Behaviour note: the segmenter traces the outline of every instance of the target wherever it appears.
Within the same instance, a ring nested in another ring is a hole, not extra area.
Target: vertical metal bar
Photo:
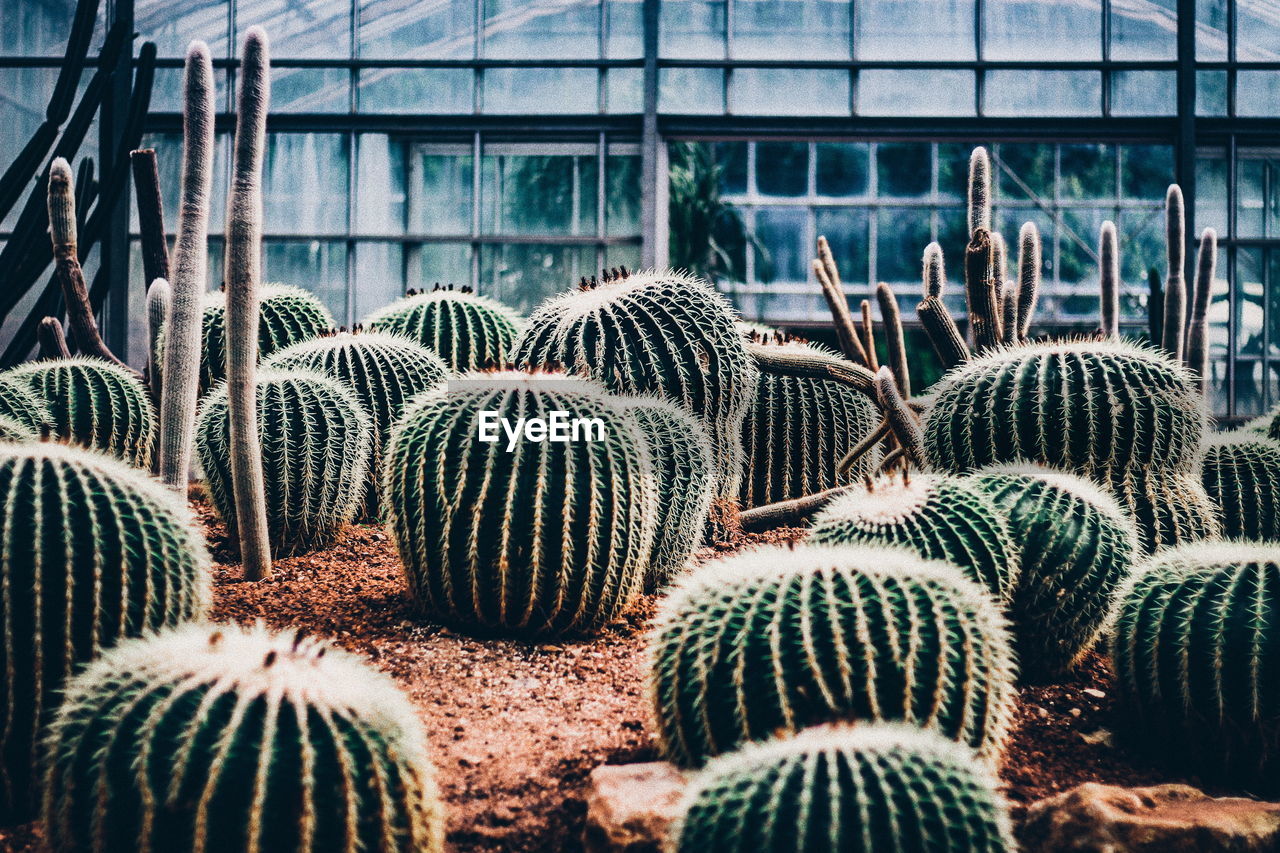
[[[472,283],[476,291],[480,292],[480,258],[481,246],[479,240],[481,225],[482,201],[482,140],[480,131],[473,133],[472,148],[473,170],[472,179],[471,251],[471,275]]]
[[[1111,10],[1111,0],[1102,0],[1101,7],[1101,57],[1104,64],[1109,63],[1111,58],[1111,52],[1110,48],[1112,21]],[[1113,72],[1104,69],[1102,73],[1101,88],[1102,101],[1101,106],[1101,114],[1105,117],[1111,116],[1112,102],[1112,88]]]
[[[102,237],[100,266],[110,283],[104,309],[105,342],[121,360],[128,362],[129,318],[129,295],[134,290],[129,281],[130,253],[129,218],[131,193],[127,183],[115,202],[110,218],[111,224]],[[103,185],[117,165],[116,158],[125,136],[132,89],[132,69],[133,49],[130,43],[120,53],[101,106],[99,144],[99,180]],[[121,24],[131,33],[134,25],[134,0],[111,0],[108,6],[108,24]]]
[[[1177,134],[1175,159],[1176,179],[1182,189],[1185,206],[1186,230],[1189,240],[1194,241],[1197,234],[1195,226],[1195,172],[1196,138],[1195,110],[1196,96],[1195,35],[1196,0],[1177,0],[1177,41],[1178,53],[1177,76]],[[1184,273],[1187,281],[1194,281],[1195,252],[1187,252]]]
[[[1236,135],[1232,134],[1228,136],[1227,153],[1227,270],[1229,303],[1228,326],[1227,380],[1228,416],[1237,417],[1238,408],[1236,394],[1239,333],[1238,315],[1240,298],[1237,271],[1238,249],[1235,240],[1237,233],[1237,190],[1238,156]]]
[[[659,190],[659,183],[666,180],[666,175],[659,172],[659,148],[662,144],[657,125],[658,91],[658,70],[657,63],[660,11],[660,0],[643,0],[643,111],[641,149],[641,231],[642,235],[641,254],[641,267],[651,267],[666,263],[666,235],[659,235],[659,229],[665,227],[666,211],[659,211],[659,200],[667,195]]]
[[[974,0],[974,40],[975,60],[979,63],[979,67],[973,72],[975,76],[974,102],[975,116],[982,117],[985,111],[985,68],[981,65],[985,58],[983,26],[984,6],[984,0]]]
[[[358,153],[358,134],[353,130],[348,135],[348,197],[346,231],[346,318],[348,327],[354,327],[356,320],[355,287],[358,280],[356,273],[356,259],[357,245],[354,236],[358,220],[356,207],[357,197],[359,160]],[[351,0],[349,44],[350,57],[359,58],[360,0]],[[348,111],[353,114],[358,113],[358,72],[353,64],[348,76]]]

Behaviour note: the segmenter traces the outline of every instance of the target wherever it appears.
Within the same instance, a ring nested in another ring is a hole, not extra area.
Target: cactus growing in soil
[[[764,547],[709,563],[679,583],[662,603],[650,643],[650,696],[663,754],[682,766],[698,766],[713,756],[776,733],[822,722],[858,720],[911,722],[975,748],[986,758],[997,754],[1012,711],[1014,664],[1004,618],[989,594],[951,565],[924,560],[902,547],[816,546]]]
[[[442,289],[438,285],[431,292],[414,293],[372,314],[364,320],[364,325],[373,331],[403,335],[434,352],[454,371],[463,372],[497,367],[505,365],[509,351],[519,334],[519,317],[513,310],[495,300],[473,293],[469,287],[456,290],[451,286]]]
[[[583,283],[578,289],[548,300],[533,313],[513,351],[517,364],[526,367],[555,366],[589,375],[616,393],[658,393],[678,402],[698,417],[708,430],[715,452],[717,497],[734,498],[738,493],[743,465],[742,424],[756,393],[758,372],[735,325],[737,316],[724,297],[708,284],[686,274],[669,271],[652,271],[630,274],[625,270]]]
[[[109,452],[140,467],[149,467],[157,429],[157,422],[153,405],[145,388],[131,372],[92,356],[50,361],[29,362],[11,369],[0,376],[24,383],[44,403],[56,436],[72,443]]]
[[[0,416],[8,417],[23,427],[37,433],[41,432],[52,426],[51,416],[41,397],[29,388],[25,381],[15,378],[8,378],[8,374],[0,374]]]
[[[285,556],[319,548],[331,541],[340,528],[353,519],[361,501],[371,450],[371,419],[351,391],[337,381],[308,370],[280,371],[259,371],[256,384],[256,405],[270,550],[273,556]],[[232,492],[232,454],[227,386],[222,383],[203,399],[197,425],[197,453],[214,504],[232,534],[238,533],[237,505]]]
[[[209,557],[185,504],[145,474],[101,453],[46,442],[0,445],[0,575],[5,593],[0,598],[0,662],[0,749],[4,772],[0,774],[0,822],[25,819],[37,805],[35,769],[37,728],[78,666],[123,638],[204,616],[209,596]]]
[[[298,343],[316,338],[334,328],[335,323],[327,308],[312,294],[298,287],[276,283],[264,283],[259,288],[258,356],[261,361],[276,352]],[[226,293],[213,292],[206,295],[203,316],[203,340],[200,369],[201,387],[209,388],[226,377],[227,343]]]
[[[375,850],[384,853],[441,853],[444,820],[422,729],[411,704],[390,679],[346,652],[298,633],[274,635],[259,627],[193,625],[120,645],[73,680],[46,734],[44,821],[53,851],[330,851]]]
[[[962,477],[939,475],[888,476],[868,483],[866,488],[856,487],[832,501],[815,517],[809,539],[818,544],[904,546],[926,559],[947,562],[962,570],[971,580],[984,586],[999,602],[1005,602],[1015,587],[1020,547],[1013,528],[984,491]]]
[[[1104,622],[1113,593],[1127,575],[1141,547],[1134,523],[1111,495],[1087,479],[1033,465],[998,465],[982,469],[967,479],[990,497],[1017,536],[1021,547],[1019,569],[1008,607],[1023,678],[1045,680],[1064,674],[1093,644]]]
[[[989,768],[973,761],[972,752],[935,734],[904,725],[881,724],[870,726],[821,726],[717,758],[695,777],[678,808],[669,848],[678,853],[828,853],[898,853],[963,850],[969,853],[1011,853],[1016,849],[1007,808],[998,791],[999,782]]]
[[[420,396],[398,424],[387,448],[383,497],[412,598],[424,612],[463,631],[538,636],[595,631],[623,611],[639,591],[652,550],[657,516],[658,482],[640,426],[596,383],[553,373],[503,372],[470,374]],[[543,424],[542,440],[505,434],[499,426],[537,423]],[[567,413],[570,440],[548,440],[556,412]]]
[[[1153,553],[1161,548],[1221,536],[1222,524],[1219,511],[1195,473],[1167,475],[1149,472],[1138,472],[1111,484],[1110,489],[1137,524],[1143,551]]]
[[[1226,537],[1257,540],[1280,541],[1280,441],[1256,434],[1217,433],[1207,437],[1202,465],[1202,479],[1206,492],[1219,510],[1223,525],[1223,533]]]

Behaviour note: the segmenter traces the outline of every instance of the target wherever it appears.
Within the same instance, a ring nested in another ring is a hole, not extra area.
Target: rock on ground
[[[584,842],[585,853],[657,853],[661,850],[671,823],[677,816],[677,809],[687,781],[682,773],[672,764],[665,762],[651,762],[637,764],[600,766],[591,772],[587,795],[587,812]]]

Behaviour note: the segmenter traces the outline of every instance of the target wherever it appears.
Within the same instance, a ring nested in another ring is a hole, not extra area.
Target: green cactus
[[[1217,781],[1274,792],[1280,739],[1280,638],[1275,608],[1280,607],[1280,551],[1274,543],[1204,542],[1162,551],[1138,566],[1116,600],[1111,648],[1118,698],[1129,735],[1157,755],[1185,765]]]
[[[1220,536],[1222,532],[1220,512],[1195,474],[1164,475],[1140,472],[1128,476],[1111,486],[1111,491],[1137,524],[1143,550],[1150,554],[1162,548]]]
[[[425,614],[465,631],[533,636],[595,631],[622,612],[638,593],[651,552],[657,515],[658,483],[640,427],[593,382],[552,374],[500,372],[469,375],[421,395],[399,423],[386,450],[384,500],[412,597]],[[502,425],[518,430],[522,418],[526,427],[541,421],[545,440],[507,436]],[[551,440],[556,411],[572,421],[571,441]]]
[[[715,450],[717,497],[737,498],[743,467],[742,424],[756,393],[758,371],[737,328],[735,313],[723,296],[703,281],[680,272],[654,271],[629,274],[625,270],[548,300],[533,313],[513,351],[517,364],[531,369],[550,365],[587,374],[618,394],[659,393],[679,403],[697,416],[707,429]]]
[[[948,850],[969,853],[1012,853],[1017,850],[1006,805],[998,792],[999,782],[989,768],[973,760],[972,752],[932,733],[904,725],[883,724],[866,726],[818,726],[791,737],[748,746],[712,761],[692,782],[680,805],[669,844],[673,853],[941,853]]]
[[[446,379],[450,372],[441,359],[432,352],[408,339],[397,335],[373,333],[340,333],[327,335],[291,346],[275,354],[263,364],[264,368],[279,370],[306,369],[327,375],[348,387],[372,418],[372,454],[359,516],[361,520],[374,521],[380,519],[379,496],[383,454],[393,426],[403,413],[410,399]]]
[[[258,373],[256,403],[266,497],[269,542],[273,557],[307,552],[330,543],[341,527],[353,519],[361,501],[371,450],[372,421],[352,392],[338,382],[309,370],[262,371]],[[237,516],[232,487],[230,420],[227,387],[222,383],[203,399],[196,430],[197,454],[214,504],[233,536],[237,530]]]
[[[155,410],[146,388],[129,371],[97,358],[79,357],[50,361],[27,362],[11,369],[0,376],[22,383],[43,402],[56,435],[67,442],[109,452],[139,467],[149,468],[157,430]]]
[[[209,601],[209,558],[201,535],[194,527],[188,507],[147,475],[106,454],[48,442],[0,445],[0,585],[5,590],[0,600],[0,696],[0,794],[0,823],[19,822],[30,817],[38,804],[35,772],[37,727],[57,703],[61,689],[78,667],[121,639],[204,616]]]
[[[710,757],[773,734],[823,722],[858,720],[911,722],[968,745],[990,759],[998,753],[1012,712],[1014,663],[1004,618],[990,596],[951,565],[924,560],[903,548],[867,546],[804,546],[796,548],[764,547],[711,562],[678,584],[662,603],[650,643],[650,696],[663,755],[682,766],[699,766]]]
[[[1259,540],[1280,541],[1280,442],[1258,434],[1217,433],[1207,437],[1202,465],[1202,479],[1206,492],[1217,507],[1223,523],[1223,533],[1226,537]]]
[[[442,853],[444,820],[422,727],[412,706],[390,678],[336,647],[296,634],[272,635],[261,627],[193,625],[120,645],[74,679],[46,734],[44,821],[53,853],[157,851],[380,851],[384,853]]]
[[[51,415],[40,396],[29,387],[28,382],[6,374],[0,374],[0,416],[8,417],[21,426],[35,433],[39,433],[52,427]]]
[[[462,372],[500,367],[506,364],[508,352],[518,336],[520,319],[512,309],[494,300],[471,292],[470,287],[456,290],[451,287],[413,294],[370,315],[363,323],[371,330],[405,336],[434,352],[454,371]]]
[[[18,443],[30,441],[34,441],[37,437],[37,433],[17,420],[6,415],[0,414],[0,442],[14,442]]]
[[[713,453],[710,440],[701,424],[683,408],[663,398],[650,396],[625,400],[623,404],[645,436],[650,459],[657,477],[658,498],[656,526],[652,554],[645,576],[646,591],[654,591],[664,586],[684,569],[687,560],[701,541],[708,517],[713,496]]]
[[[1239,431],[1246,432],[1261,433],[1273,439],[1280,440],[1280,404],[1267,412],[1246,422],[1239,427]]]
[[[1111,495],[1087,479],[1033,465],[997,465],[979,470],[968,480],[991,498],[1016,533],[1020,546],[1019,569],[1008,606],[1016,649],[1024,679],[1043,681],[1064,674],[1094,644],[1115,590],[1127,575],[1141,547],[1134,523]]]
[[[259,359],[263,360],[273,353],[300,342],[313,339],[334,328],[335,323],[327,308],[312,294],[298,287],[275,283],[265,283],[259,289],[259,313],[258,336]],[[205,296],[200,371],[201,387],[207,389],[226,377],[226,293],[213,291]]]
[[[1019,539],[995,504],[978,485],[960,477],[945,475],[913,475],[900,478],[886,477],[870,483],[867,488],[856,487],[832,501],[815,517],[809,539],[817,544],[905,546],[925,559],[945,561],[959,568],[973,581],[982,585],[1000,602],[1007,601],[1017,582]]]

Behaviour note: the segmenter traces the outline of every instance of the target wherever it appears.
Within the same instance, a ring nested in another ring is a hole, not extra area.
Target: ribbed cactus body
[[[1159,755],[1241,787],[1255,785],[1276,790],[1280,726],[1280,552],[1275,545],[1240,542],[1199,543],[1163,551],[1136,568],[1131,581],[1116,600],[1111,651],[1119,700],[1132,735]]]
[[[1158,549],[1217,537],[1222,534],[1220,511],[1208,494],[1199,478],[1193,473],[1168,475],[1139,472],[1111,485],[1111,491],[1137,524],[1143,551],[1153,553]]]
[[[329,544],[342,526],[354,518],[363,495],[371,448],[370,418],[352,392],[335,380],[308,370],[278,371],[260,371],[257,382],[257,409],[271,551],[276,556],[302,553]],[[203,399],[196,430],[197,453],[214,505],[232,533],[236,531],[236,506],[232,492],[229,409],[225,385],[218,386]]]
[[[1280,442],[1258,434],[1221,433],[1212,435],[1206,440],[1202,469],[1202,480],[1206,491],[1219,510],[1224,535],[1231,538],[1280,541]]]
[[[38,804],[37,777],[33,775],[37,727],[58,701],[60,691],[79,666],[123,638],[204,616],[209,594],[208,554],[186,507],[155,481],[120,461],[96,452],[48,443],[0,444],[0,576],[4,592],[0,600],[0,730],[0,823],[26,819]]]
[[[0,374],[0,416],[8,417],[19,425],[37,433],[52,426],[51,416],[41,396],[37,395],[24,380],[7,374]]]
[[[272,636],[261,628],[195,625],[120,645],[72,681],[63,705],[48,729],[44,813],[47,836],[54,853],[94,850],[109,853],[212,850],[240,853],[276,851],[438,853],[443,850],[443,816],[421,727],[410,703],[390,679],[341,650],[296,634]]]
[[[645,576],[645,586],[649,591],[661,588],[684,569],[687,560],[701,541],[713,496],[713,452],[710,440],[700,422],[681,407],[663,398],[645,397],[622,402],[645,437],[656,480],[658,493],[656,526],[652,552]]]
[[[879,461],[879,453],[864,454],[843,478],[835,471],[840,460],[879,425],[881,415],[868,396],[841,382],[809,376],[785,375],[766,366],[761,368],[755,400],[743,421],[742,432],[745,466],[739,496],[744,509],[813,494],[850,481],[874,470]],[[826,358],[839,362],[844,359],[811,344],[785,344],[768,348],[803,352],[817,363]]]
[[[980,487],[964,478],[947,475],[918,475],[906,480],[886,478],[872,483],[869,489],[856,487],[830,503],[814,520],[809,539],[818,544],[904,546],[928,560],[940,560],[958,567],[972,580],[984,586],[1001,602],[1006,601],[1014,588],[1018,568],[1019,542],[1005,517]]]
[[[678,584],[662,604],[651,640],[650,697],[663,754],[680,765],[692,766],[754,740],[824,722],[854,720],[911,722],[966,744],[988,757],[998,754],[1012,708],[1014,667],[1005,621],[990,595],[950,565],[926,561],[904,549],[863,546],[764,547],[709,563]]]
[[[405,336],[436,353],[453,371],[462,372],[498,367],[506,363],[509,351],[519,334],[519,317],[512,309],[490,298],[458,290],[441,289],[413,295],[393,303],[369,316],[363,323],[371,330]]]
[[[308,369],[325,374],[347,386],[371,416],[372,434],[372,452],[360,517],[367,520],[380,518],[379,500],[383,453],[392,428],[411,398],[443,381],[449,374],[448,368],[434,353],[400,336],[374,333],[342,334],[326,336],[292,346],[275,354],[263,366],[270,370]]]
[[[1127,575],[1141,548],[1135,525],[1113,497],[1090,480],[1032,465],[1001,465],[982,469],[969,480],[987,494],[1007,519],[1009,529],[1016,532],[1020,548],[1019,571],[1007,606],[1023,678],[1043,680],[1063,674],[1092,645],[1103,623],[1114,591]]]
[[[38,437],[36,432],[14,418],[0,414],[0,441],[7,442],[19,442],[33,441]]]
[[[1010,820],[993,772],[973,760],[971,752],[937,735],[908,726],[884,724],[852,727],[819,726],[792,737],[747,747],[713,761],[692,782],[681,803],[670,846],[677,853],[911,853],[1013,853],[1016,849]]]
[[[270,283],[262,285],[260,292],[258,335],[259,358],[264,361],[269,355],[300,342],[313,339],[334,328],[335,322],[326,307],[312,294],[298,287]],[[206,295],[204,308],[200,373],[201,387],[207,389],[226,377],[226,298],[223,292],[213,292]]]
[[[156,414],[146,388],[126,369],[96,358],[81,357],[77,358],[25,363],[5,372],[2,377],[21,381],[43,402],[57,436],[68,442],[109,452],[139,467],[149,467],[157,430]]]
[[[412,598],[426,615],[466,631],[532,636],[594,631],[621,613],[639,592],[652,549],[657,513],[657,480],[640,427],[594,383],[553,374],[474,373],[420,396],[397,426],[386,453],[384,499]],[[509,439],[502,422],[514,429],[540,419],[551,431],[553,412],[567,412],[569,440]],[[489,428],[494,441],[482,440]],[[587,422],[580,431],[572,422]]]
[[[614,392],[630,394],[656,393],[680,403],[704,423],[712,440],[716,458],[717,496],[737,497],[743,467],[742,424],[755,396],[758,372],[737,329],[735,313],[723,296],[708,284],[682,273],[659,271],[612,278],[585,290],[573,290],[547,301],[533,313],[513,351],[517,364],[532,369],[550,365],[592,376]]]

